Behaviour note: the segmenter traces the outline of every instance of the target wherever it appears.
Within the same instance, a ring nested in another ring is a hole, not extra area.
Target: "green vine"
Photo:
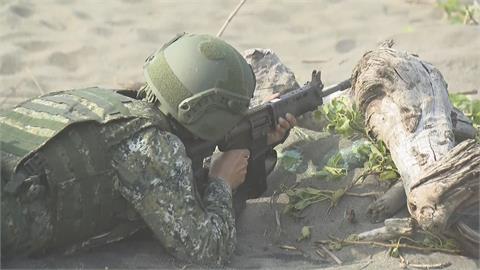
[[[323,240],[315,241],[315,244],[322,245],[326,245],[331,251],[337,251],[346,246],[357,245],[367,245],[388,248],[388,254],[392,257],[397,258],[401,256],[400,249],[407,249],[428,252],[441,252],[453,254],[458,254],[462,251],[459,250],[457,242],[453,239],[443,236],[424,231],[419,231],[414,235],[416,239],[405,236],[401,236],[396,239],[384,242],[376,241],[360,240],[357,235],[353,234],[344,239],[342,239],[331,236],[329,240]]]

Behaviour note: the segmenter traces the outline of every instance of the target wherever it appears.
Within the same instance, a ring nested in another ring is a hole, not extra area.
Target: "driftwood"
[[[381,222],[388,218],[393,216],[399,210],[406,205],[406,198],[404,189],[402,181],[398,181],[384,194],[376,200],[370,204],[367,211],[367,215],[372,223],[376,223]]]
[[[462,112],[455,108],[454,107],[451,113],[451,114],[453,130],[456,142],[458,143],[463,141],[467,139],[471,139],[475,138],[477,131],[473,126],[472,121],[467,117]]]
[[[386,219],[391,217],[402,208],[406,205],[407,201],[402,181],[397,181],[394,185],[390,187],[388,191],[376,200],[370,204],[367,211],[367,215],[372,223],[382,222]],[[452,118],[453,130],[456,142],[460,142],[469,139],[475,138],[477,132],[472,123],[462,112],[454,108],[454,113],[452,113]]]
[[[393,218],[391,219],[386,219],[384,222],[384,227],[374,229],[369,231],[363,232],[357,235],[357,240],[366,241],[385,241],[397,238],[401,236],[409,236],[413,234],[415,228],[414,225],[414,221],[410,218]]]
[[[400,173],[407,198],[409,211],[423,229],[444,232],[457,221],[454,213],[479,203],[480,146],[472,140],[466,140],[456,146],[454,127],[458,125],[458,116],[448,98],[447,85],[439,71],[434,67],[415,56],[383,47],[365,54],[356,67],[352,76],[352,91],[355,101],[365,116],[367,129],[371,135],[385,142]]]

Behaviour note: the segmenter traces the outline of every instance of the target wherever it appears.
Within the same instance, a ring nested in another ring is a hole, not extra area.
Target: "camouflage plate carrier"
[[[97,234],[109,232],[126,214],[128,206],[115,187],[119,182],[111,163],[110,149],[140,130],[150,127],[156,126],[164,130],[169,128],[167,121],[155,107],[145,102],[139,101],[106,89],[89,88],[51,93],[25,102],[0,115],[0,135],[2,199],[2,253],[26,253],[39,252],[47,248],[62,246],[84,240]]]

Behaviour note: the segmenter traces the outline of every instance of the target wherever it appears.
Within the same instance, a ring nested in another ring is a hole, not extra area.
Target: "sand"
[[[52,91],[93,86],[123,88],[143,81],[142,68],[144,59],[178,32],[186,32],[215,34],[238,2],[223,0],[182,1],[148,0],[99,1],[95,0],[44,0],[40,1],[0,0],[0,80],[2,87],[0,94],[0,109],[4,109],[30,97]],[[451,91],[469,91],[480,88],[480,27],[451,24],[445,18],[443,12],[430,1],[354,0],[305,0],[291,1],[269,0],[248,0],[225,31],[223,38],[242,51],[254,47],[271,48],[296,75],[299,82],[307,80],[312,69],[322,69],[324,82],[328,85],[348,78],[355,64],[365,52],[386,39],[395,39],[396,48],[414,53],[435,65],[443,74]],[[331,259],[321,260],[313,254],[312,241],[325,238],[330,234],[342,236],[372,228],[363,212],[371,199],[346,198],[330,215],[326,214],[326,204],[308,210],[304,219],[298,220],[282,215],[283,233],[276,235],[276,222],[267,199],[251,202],[239,220],[238,248],[230,266],[236,268],[313,268],[336,267]],[[91,251],[69,256],[52,255],[46,258],[12,261],[6,267],[29,268],[182,268],[185,264],[174,260],[163,252],[161,246],[148,236],[139,239],[126,241]],[[336,253],[349,269],[398,269],[398,260],[387,257],[384,250],[355,247],[343,249]],[[439,254],[407,254],[408,258],[424,263],[452,262],[448,269],[478,269],[478,261],[463,257]],[[291,183],[297,176],[277,170],[271,178],[269,194],[282,183]],[[343,217],[344,210],[353,206],[358,213],[359,222],[355,225],[346,224]],[[319,140],[316,146],[306,145],[310,149],[317,149],[315,159],[321,154],[333,150],[323,145],[337,145],[329,141]],[[295,241],[303,225],[312,226],[312,240],[301,242]],[[281,244],[295,244],[306,252],[293,252],[280,249]]]

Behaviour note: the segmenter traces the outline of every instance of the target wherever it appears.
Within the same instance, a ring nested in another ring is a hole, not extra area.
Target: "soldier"
[[[191,163],[182,141],[192,138],[214,141],[220,138],[240,120],[248,108],[255,86],[255,77],[250,67],[238,52],[225,42],[207,35],[184,34],[176,37],[147,59],[144,68],[146,83],[136,97],[129,92],[94,88],[54,92],[29,100],[2,114],[0,120],[2,202],[1,208],[2,226],[2,256],[42,254],[49,249],[90,247],[122,239],[146,225],[169,252],[180,259],[196,263],[221,265],[227,262],[232,254],[236,242],[234,217],[232,211],[232,191],[244,181],[249,153],[245,148],[222,153],[210,166],[208,182],[200,198],[195,187]],[[295,117],[287,115],[287,120],[281,118],[276,129],[270,132],[268,140],[272,145],[279,142],[295,123]]]

